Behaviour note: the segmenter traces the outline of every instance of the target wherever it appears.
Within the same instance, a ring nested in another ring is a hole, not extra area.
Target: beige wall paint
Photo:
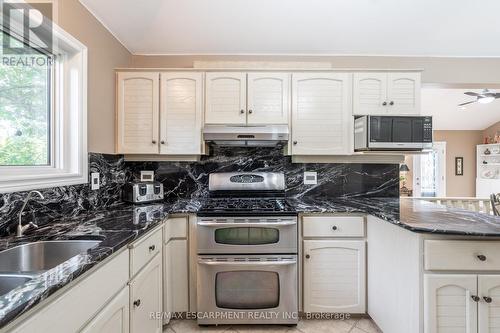
[[[457,87],[462,86],[468,88],[489,86],[493,88],[500,84],[500,59],[490,58],[453,58],[421,57],[392,57],[370,56],[251,56],[209,55],[191,56],[187,55],[173,56],[140,56],[134,55],[131,61],[131,67],[144,68],[192,68],[195,61],[297,61],[330,62],[334,68],[369,68],[392,69],[424,69],[422,79],[423,83]]]
[[[500,121],[496,123],[487,128],[483,131],[483,143],[485,137],[494,137],[497,133],[500,134]]]
[[[65,30],[82,42],[88,47],[88,152],[115,153],[115,68],[129,66],[131,55],[125,47],[113,37],[111,33],[77,0],[59,0],[59,25]]]
[[[474,197],[476,190],[476,145],[480,144],[482,140],[482,131],[434,131],[434,141],[446,141],[446,185],[448,197]],[[464,176],[455,176],[455,157],[464,157]]]

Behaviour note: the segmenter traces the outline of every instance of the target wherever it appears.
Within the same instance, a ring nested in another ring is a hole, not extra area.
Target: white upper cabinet
[[[424,333],[447,333],[451,332],[458,333],[477,333],[477,303],[474,299],[477,295],[477,275],[426,274],[424,277]]]
[[[354,114],[363,115],[373,115],[386,113],[387,109],[387,73],[355,73],[353,79],[353,104]]]
[[[388,73],[376,72],[367,72],[365,73],[354,73],[353,94],[353,113],[356,115],[382,115],[386,114],[397,115],[419,115],[421,96],[420,92],[421,86],[421,74],[417,72],[392,72]]]
[[[388,73],[388,84],[387,88],[389,108],[388,106],[389,113],[409,115],[416,114],[420,114],[421,92],[421,82],[420,73]]]
[[[478,295],[480,298],[478,316],[478,333],[500,333],[500,275],[478,275]]]
[[[238,72],[210,72],[206,74],[206,97],[205,124],[228,124],[241,125],[246,124],[246,73]]]
[[[161,99],[160,122],[160,154],[185,155],[197,155],[201,154],[202,145],[201,138],[203,110],[203,73],[178,72],[172,73],[161,73]]]
[[[290,74],[286,73],[248,73],[248,124],[288,124],[289,110],[289,106]]]
[[[117,73],[117,153],[145,154],[157,154],[159,151],[158,145],[159,135],[159,73],[134,72],[128,73],[121,73]]]
[[[300,74],[293,74],[292,79],[292,155],[343,155],[352,153],[353,123],[351,97],[351,80],[352,74],[344,73],[304,73]]]

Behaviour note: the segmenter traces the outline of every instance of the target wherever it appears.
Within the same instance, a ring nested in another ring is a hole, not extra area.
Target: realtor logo
[[[4,0],[0,0],[2,11],[2,23],[3,31],[10,36],[17,36],[19,40],[12,38],[5,38],[5,34],[3,36],[3,54],[32,54],[34,50],[45,53],[52,53],[53,47],[52,20],[52,3],[34,2],[33,3]]]

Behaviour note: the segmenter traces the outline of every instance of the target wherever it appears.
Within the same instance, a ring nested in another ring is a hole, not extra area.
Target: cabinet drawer
[[[462,270],[469,271],[492,270],[500,270],[500,241],[460,241],[426,240],[424,246],[425,270]]]
[[[188,217],[176,217],[174,218],[170,218],[165,222],[164,229],[164,242],[167,243],[170,239],[175,238],[187,238],[187,229]]]
[[[303,237],[329,237],[327,238],[336,237],[364,237],[364,218],[359,216],[303,216]]]
[[[144,267],[157,253],[161,253],[162,245],[162,228],[160,228],[144,238],[132,244],[130,250],[130,276],[132,277]]]

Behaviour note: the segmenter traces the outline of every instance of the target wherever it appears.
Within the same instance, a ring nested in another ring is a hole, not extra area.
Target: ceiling
[[[480,92],[482,90],[474,89],[452,89],[430,88],[424,88],[422,91],[422,115],[433,115],[433,128],[437,130],[482,130],[492,125],[500,120],[500,98],[489,104],[482,104],[478,103],[470,104],[463,108],[458,107],[458,104],[473,100],[474,98],[462,94],[466,91]]]
[[[359,55],[440,56],[483,56],[500,57],[500,45],[497,41],[500,31],[500,0],[468,0],[278,0],[150,0],[146,1],[130,0],[80,0],[133,54],[228,54]]]

